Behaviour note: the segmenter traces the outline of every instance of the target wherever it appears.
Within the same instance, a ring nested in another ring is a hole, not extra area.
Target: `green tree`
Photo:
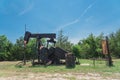
[[[104,57],[103,53],[102,52],[102,41],[104,37],[103,35],[105,34],[101,33],[100,35],[96,37],[96,45],[97,49],[96,50],[99,58],[100,57]]]
[[[84,45],[83,46],[85,45],[86,46],[88,47],[88,50],[86,49],[88,53],[87,52],[87,56],[90,58],[93,58],[94,56],[94,58],[98,56],[98,55],[96,51],[97,48],[95,40],[95,36],[92,35],[94,34],[90,34],[85,40],[82,40]],[[86,51],[85,50],[85,52],[86,52]]]
[[[79,60],[81,57],[81,51],[82,51],[79,45],[74,45],[72,48],[72,53],[74,53],[74,54],[77,58],[79,63],[80,63]]]
[[[20,37],[20,38],[16,40],[16,42],[12,48],[11,52],[13,60],[22,60],[23,59],[23,55],[25,50],[24,50],[23,37]]]
[[[80,46],[81,50],[81,58],[88,58],[86,59],[90,58],[89,55],[90,57],[89,50],[90,52],[90,47],[88,43],[87,43],[85,39],[83,40],[82,40],[77,44]]]
[[[5,35],[1,35],[3,36],[0,36],[0,60],[11,60],[11,56],[10,51],[12,47],[12,43],[9,41]]]
[[[116,33],[111,33],[109,37],[109,41],[110,53],[115,57],[120,58],[120,28],[117,32],[116,30]]]
[[[102,49],[101,42],[103,38],[103,34],[101,34],[97,37],[96,37],[92,34],[90,34],[86,39],[80,40],[78,44],[81,48],[81,57],[84,58],[96,58],[102,55]]]
[[[63,35],[63,31],[61,30],[60,30],[58,35],[57,40],[56,46],[68,51],[72,51],[72,47],[73,45],[69,40],[68,42],[68,37]]]

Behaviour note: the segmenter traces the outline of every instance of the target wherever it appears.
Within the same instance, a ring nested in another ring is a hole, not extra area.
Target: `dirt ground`
[[[95,73],[97,74],[89,73],[84,74],[86,73],[50,73],[52,74],[48,73],[26,73],[28,74],[24,73],[20,73],[14,76],[4,77],[0,77],[0,80],[120,80],[120,79],[115,78],[117,79],[114,78],[104,77],[99,74]],[[120,75],[119,73],[118,75]]]
[[[40,67],[41,66],[37,67],[37,66],[33,68],[34,67],[28,67],[31,65],[23,66],[22,68],[16,67],[14,65],[19,62],[1,62],[0,65],[0,80],[120,80],[119,65],[118,65],[115,67],[110,68],[104,67],[100,68],[102,67],[92,68],[94,67],[86,67],[91,65],[87,64],[81,64],[80,66],[76,66],[76,69],[68,69],[68,72],[67,69],[63,69],[66,67],[60,66],[49,66],[48,68]],[[103,69],[104,68],[106,69]],[[84,70],[85,69],[87,70]],[[44,71],[45,70],[47,71]]]

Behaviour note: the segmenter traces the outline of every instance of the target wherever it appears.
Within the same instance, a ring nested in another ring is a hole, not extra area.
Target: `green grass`
[[[65,65],[55,66],[56,65],[51,65],[46,67],[42,65],[37,65],[33,67],[30,62],[26,63],[28,64],[24,66],[22,65],[18,65],[16,66],[17,63],[19,63],[19,61],[14,61],[10,62],[4,61],[6,62],[0,62],[0,77],[3,76],[19,75],[19,73],[26,73],[30,72],[35,73],[68,73],[66,72],[75,73],[98,73],[102,75],[103,76],[108,76],[112,77],[116,76],[113,74],[118,73],[120,73],[120,59],[114,59],[113,62],[114,66],[112,67],[110,67],[106,66],[106,62],[104,61],[95,61],[96,65],[95,63],[95,67],[93,64],[93,60],[91,60],[81,59],[80,62],[82,64],[91,64],[86,66],[84,65],[85,66],[80,65],[76,65],[76,67],[75,68],[67,69]],[[71,80],[74,80],[74,78],[71,78]]]

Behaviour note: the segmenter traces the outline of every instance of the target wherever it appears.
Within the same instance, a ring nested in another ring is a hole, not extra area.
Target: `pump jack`
[[[26,45],[29,41],[30,38],[36,38],[36,50],[37,48],[36,53],[38,60],[38,62],[33,61],[36,59],[34,58],[32,62],[33,65],[37,64],[41,64],[41,63],[45,65],[48,64],[48,65],[53,63],[54,64],[60,64],[60,59],[65,59],[66,61],[70,61],[67,59],[68,53],[68,52],[58,47],[55,47],[56,40],[55,42],[56,34],[55,33],[51,33],[47,34],[48,33],[42,34],[35,34],[37,33],[33,34],[28,31],[25,32],[24,41],[24,46],[26,46]],[[42,47],[42,44],[41,39],[43,38],[49,38],[49,40],[47,40],[47,47]],[[70,64],[75,65],[74,62],[75,64],[75,56],[73,55],[71,55],[73,60],[71,61],[74,61]],[[54,45],[54,46],[49,48],[48,50],[48,47],[49,43],[53,43]],[[51,60],[52,63],[50,63]]]

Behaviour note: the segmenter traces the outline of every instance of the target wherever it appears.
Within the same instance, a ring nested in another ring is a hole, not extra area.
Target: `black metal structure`
[[[28,31],[25,32],[24,40],[24,44],[26,47],[26,45],[29,41],[30,38],[36,38],[36,47],[37,51],[36,49],[36,55],[38,59],[38,62],[33,61],[37,58],[34,57],[32,63],[33,65],[37,64],[41,64],[41,63],[45,65],[50,63],[51,65],[50,61],[54,64],[60,64],[60,59],[62,59],[66,60],[68,53],[68,52],[58,47],[55,47],[55,46],[56,41],[54,39],[56,38],[56,34],[55,33],[51,33],[47,34],[48,33],[42,34],[33,34]],[[47,47],[43,47],[41,41],[42,38],[49,38],[49,40],[47,40]],[[48,48],[49,43],[53,43],[55,45],[53,47]],[[69,59],[67,59],[67,62],[69,62]],[[75,62],[75,59],[73,59],[74,61],[72,62]],[[72,57],[74,58],[73,54]]]

